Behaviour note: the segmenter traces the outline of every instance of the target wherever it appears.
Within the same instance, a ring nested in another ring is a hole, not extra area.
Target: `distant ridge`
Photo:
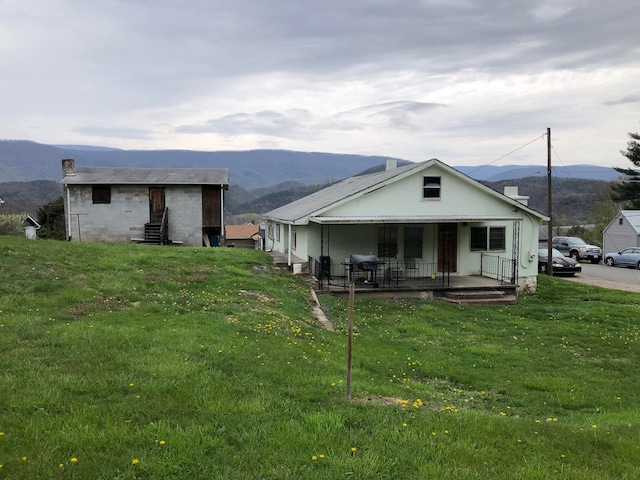
[[[546,166],[520,165],[511,165],[497,166],[490,165],[486,166],[459,166],[453,167],[458,170],[475,179],[484,181],[495,182],[512,179],[516,179],[528,177],[542,177],[547,175]],[[558,166],[552,166],[552,176],[559,178],[575,178],[610,181],[620,178],[620,174],[611,167],[603,167],[585,164],[580,165]]]
[[[54,145],[55,147],[70,150],[93,151],[121,151],[122,149],[115,148],[109,147],[96,146],[86,145]]]
[[[125,150],[107,147],[84,145],[47,145],[25,140],[0,140],[0,182],[22,182],[38,180],[61,180],[61,158],[75,158],[77,166],[160,168],[228,168],[230,185],[251,189],[264,189],[287,182],[292,182],[302,185],[317,185],[339,180],[373,169],[382,168],[390,157],[281,150],[216,151],[168,150]],[[458,170],[477,180],[493,182],[526,177],[546,176],[546,167],[529,165],[513,165],[499,166],[489,165],[485,166],[453,166]],[[564,167],[554,167],[553,175],[560,178],[591,179],[610,181],[620,177],[614,169],[590,165],[572,165]],[[406,160],[396,159],[400,165]]]

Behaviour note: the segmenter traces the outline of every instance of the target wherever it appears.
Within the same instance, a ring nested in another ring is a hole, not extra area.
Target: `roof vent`
[[[387,159],[386,162],[386,171],[391,170],[397,168],[397,160],[393,159]]]

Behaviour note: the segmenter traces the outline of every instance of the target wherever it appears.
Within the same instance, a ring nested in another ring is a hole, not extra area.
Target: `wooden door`
[[[162,217],[165,209],[165,192],[164,188],[160,187],[149,188],[150,217],[150,223],[158,223],[162,221]]]
[[[457,224],[454,223],[438,224],[438,271],[443,272],[457,272]]]
[[[203,228],[220,228],[222,224],[222,216],[221,212],[222,202],[222,190],[220,186],[202,186],[202,224]]]

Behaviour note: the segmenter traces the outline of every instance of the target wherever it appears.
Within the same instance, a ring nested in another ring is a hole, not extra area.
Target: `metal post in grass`
[[[348,327],[347,363],[346,390],[346,399],[348,402],[351,398],[351,377],[352,355],[353,327],[354,304],[355,290],[354,282],[350,281],[349,298],[349,304]]]

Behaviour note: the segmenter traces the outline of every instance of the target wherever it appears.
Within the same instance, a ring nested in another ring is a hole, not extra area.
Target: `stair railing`
[[[165,207],[162,218],[161,222],[160,231],[160,244],[163,245],[168,242],[168,207]]]

